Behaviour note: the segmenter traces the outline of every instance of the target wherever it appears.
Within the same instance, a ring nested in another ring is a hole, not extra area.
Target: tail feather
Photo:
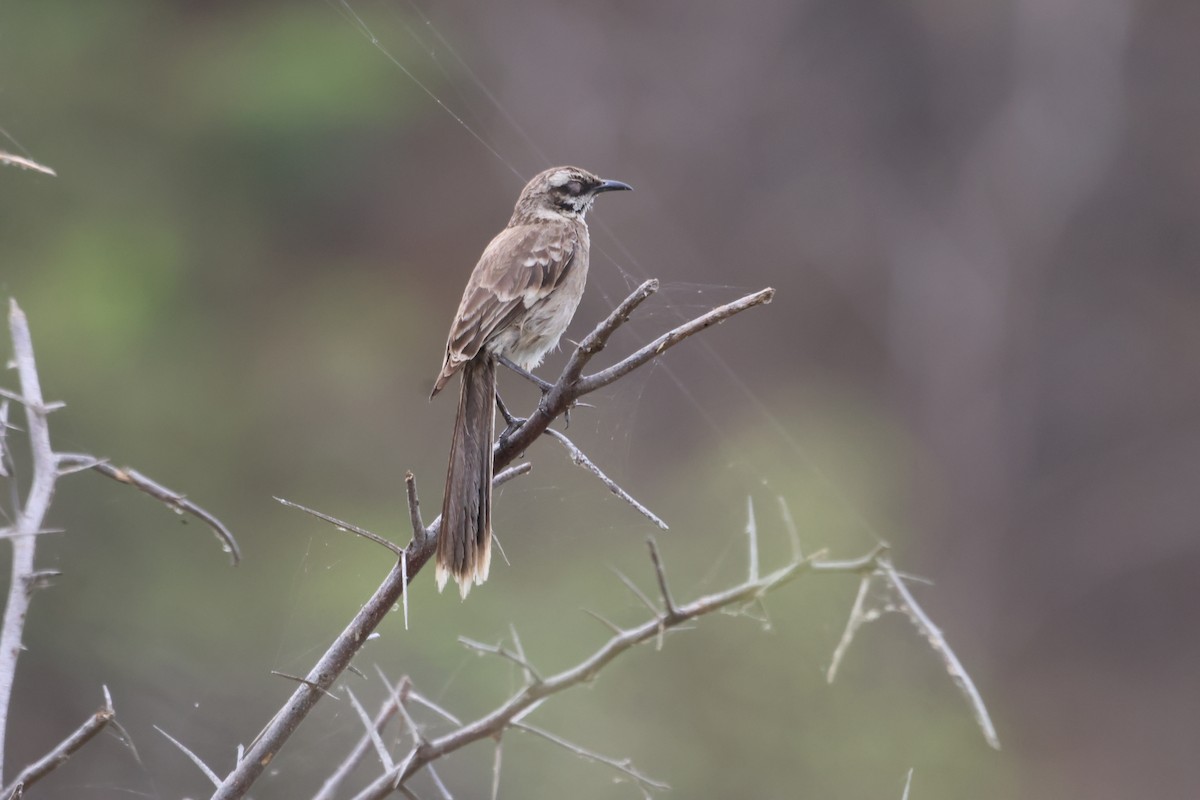
[[[491,534],[491,487],[493,475],[493,443],[495,432],[496,364],[489,354],[481,353],[464,365],[462,383],[450,454],[442,512],[442,521],[437,546],[436,581],[440,592],[451,575],[457,581],[461,596],[466,598],[472,584],[481,584],[487,579],[490,566]]]

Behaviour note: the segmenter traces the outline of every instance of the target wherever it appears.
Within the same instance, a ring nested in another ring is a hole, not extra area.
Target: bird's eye
[[[572,196],[577,196],[581,194],[583,190],[583,186],[581,182],[577,180],[572,180],[567,183],[565,187],[567,193]]]

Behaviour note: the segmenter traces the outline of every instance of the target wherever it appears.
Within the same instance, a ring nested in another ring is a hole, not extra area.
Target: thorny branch
[[[738,608],[761,599],[767,594],[808,572],[860,575],[876,572],[886,565],[886,547],[881,545],[859,558],[841,561],[827,560],[817,553],[807,557],[794,558],[786,565],[766,575],[747,579],[724,590],[705,595],[690,602],[679,605],[670,589],[661,555],[651,538],[650,555],[655,577],[665,607],[659,610],[647,601],[654,613],[651,618],[632,628],[615,627],[612,636],[589,656],[573,666],[549,677],[541,677],[523,653],[518,657],[501,646],[491,646],[470,642],[470,646],[480,652],[503,657],[520,665],[525,673],[524,685],[493,711],[432,740],[415,740],[405,756],[393,760],[396,764],[354,796],[354,800],[377,800],[403,788],[404,783],[433,762],[468,745],[487,739],[498,740],[510,728],[540,735],[586,758],[609,766],[633,781],[648,798],[650,791],[667,787],[635,769],[628,760],[617,760],[598,755],[558,737],[533,728],[522,720],[551,696],[575,686],[589,682],[609,663],[637,645],[659,637],[665,631],[682,626],[703,616],[728,608]]]
[[[0,396],[5,397],[0,413],[0,477],[10,482],[13,523],[0,538],[11,540],[13,549],[10,583],[0,630],[0,784],[3,780],[4,745],[8,729],[8,716],[18,659],[21,652],[24,623],[33,594],[56,572],[35,569],[36,538],[47,530],[43,526],[59,478],[84,469],[92,469],[141,490],[182,513],[192,514],[213,528],[236,564],[238,553],[236,541],[219,520],[178,493],[168,489],[132,469],[116,469],[103,460],[85,454],[56,453],[51,446],[48,415],[64,405],[44,401],[27,318],[14,299],[10,300],[8,322],[20,392],[0,388]],[[108,724],[115,724],[114,713],[106,692],[106,705],[46,756],[22,770],[17,779],[0,791],[0,798],[15,794],[54,769]],[[32,478],[23,499],[16,490],[15,465],[10,457],[8,402],[15,402],[24,408]],[[49,171],[37,165],[0,153],[0,160]]]
[[[836,647],[826,674],[828,683],[834,682],[840,664],[861,625],[879,619],[885,611],[896,611],[905,615],[925,638],[933,651],[940,657],[947,672],[967,702],[987,743],[998,751],[1001,746],[996,730],[980,694],[969,674],[963,666],[940,630],[922,609],[905,584],[904,576],[895,569],[889,558],[881,554],[875,560],[874,569],[862,573],[859,587],[844,631]],[[882,608],[868,607],[866,601],[870,589],[875,580],[881,580],[894,599]]]
[[[423,528],[424,536],[415,536],[381,584],[305,678],[314,685],[302,684],[295,690],[213,795],[213,800],[233,800],[244,796],[322,696],[316,687],[328,690],[391,608],[404,596],[407,585],[433,556],[441,523],[440,517]],[[547,430],[551,423],[585,395],[608,384],[642,366],[689,337],[750,308],[771,302],[775,290],[768,288],[716,308],[677,327],[606,370],[584,377],[582,371],[635,309],[658,289],[658,282],[651,279],[637,288],[575,348],[558,380],[543,396],[534,412],[510,435],[503,438],[494,451],[494,465],[497,476]],[[410,517],[416,532],[421,530],[414,486],[409,484]]]
[[[0,635],[0,782],[3,782],[3,762],[8,714],[19,655],[21,651],[24,623],[35,586],[35,554],[37,537],[50,506],[57,477],[57,463],[51,444],[47,418],[49,413],[43,398],[27,319],[15,301],[10,301],[9,324],[13,348],[13,356],[21,387],[20,400],[24,407],[32,461],[32,480],[25,498],[16,512],[11,539],[13,549],[9,590]]]
[[[105,688],[105,704],[84,721],[78,728],[41,758],[25,767],[10,784],[0,789],[0,797],[5,798],[12,796],[19,789],[26,789],[64,763],[77,751],[115,720],[115,712],[107,688]]]

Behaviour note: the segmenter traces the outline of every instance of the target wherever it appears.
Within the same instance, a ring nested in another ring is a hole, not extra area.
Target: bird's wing
[[[433,389],[435,395],[464,363],[474,357],[489,340],[518,320],[526,311],[559,285],[570,269],[574,259],[577,241],[569,227],[556,225],[524,225],[506,228],[489,243],[469,279],[448,337],[443,366]]]

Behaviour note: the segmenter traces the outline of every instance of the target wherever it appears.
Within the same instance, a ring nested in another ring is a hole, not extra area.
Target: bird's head
[[[564,166],[545,170],[534,177],[524,188],[517,202],[514,212],[514,221],[530,221],[538,219],[555,219],[564,216],[582,218],[590,208],[600,193],[617,190],[631,190],[631,186],[619,181],[603,179],[592,173],[577,167]]]

